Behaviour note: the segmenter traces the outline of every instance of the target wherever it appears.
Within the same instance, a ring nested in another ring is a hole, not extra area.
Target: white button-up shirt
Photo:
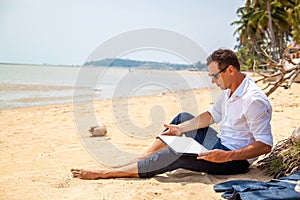
[[[247,76],[245,78],[233,94],[230,96],[231,91],[228,89],[223,91],[217,101],[208,111],[212,116],[216,123],[223,121],[220,127],[221,133],[217,135],[220,139],[223,145],[232,150],[241,149],[256,141],[262,142],[270,146],[273,146],[273,141],[270,123],[272,112],[272,108],[270,103],[267,98],[267,97],[255,83],[254,81]],[[248,162],[252,162],[256,159],[252,159]]]

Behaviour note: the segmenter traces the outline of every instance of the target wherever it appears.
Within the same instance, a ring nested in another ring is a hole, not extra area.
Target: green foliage
[[[201,70],[206,70],[207,68],[206,64],[201,63],[200,61],[196,63],[193,65],[184,64],[180,64],[161,62],[146,61],[130,60],[132,59],[107,58],[107,59],[92,61],[84,63],[85,66],[103,66],[118,67],[137,68],[141,68],[162,69],[173,69],[178,70],[195,68]]]
[[[207,71],[207,65],[206,64],[199,61],[193,66],[199,70],[206,71]]]
[[[270,172],[274,173],[282,170],[283,169],[282,160],[279,158],[275,158],[277,159],[272,160],[270,164],[269,171],[270,169]]]
[[[275,60],[280,58],[284,50],[290,42],[291,38],[295,39],[297,43],[300,43],[300,0],[247,0],[244,6],[237,9],[237,13],[239,20],[233,22],[231,25],[236,25],[238,26],[234,34],[238,36],[239,45],[237,47],[240,56],[243,64],[248,68],[252,67],[254,60],[258,59],[258,63],[261,58],[259,54],[259,50],[262,47],[266,48]]]
[[[289,16],[288,19],[289,20],[292,27],[291,33],[294,39],[299,43],[300,43],[300,1],[298,0],[296,2],[296,5],[292,8],[287,9],[288,15]]]
[[[240,47],[236,54],[237,54],[237,56],[242,65],[241,66],[241,70],[246,71],[250,71],[254,70],[254,67],[256,70],[258,66],[262,64],[262,58],[255,50],[253,41],[249,41],[244,45],[240,46]]]

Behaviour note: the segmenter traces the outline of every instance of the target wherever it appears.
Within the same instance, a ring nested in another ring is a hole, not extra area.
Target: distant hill
[[[146,61],[140,61],[128,59],[118,59],[108,58],[102,60],[96,61],[92,61],[84,63],[84,66],[107,66],[116,67],[137,68],[158,69],[168,69],[179,70],[188,69],[207,70],[207,65],[200,62],[198,62],[193,65],[179,64],[160,62]]]

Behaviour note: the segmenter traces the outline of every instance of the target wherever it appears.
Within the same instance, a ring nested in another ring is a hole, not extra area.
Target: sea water
[[[98,100],[110,98],[140,96],[158,94],[212,86],[206,72],[192,71],[185,70],[185,71],[147,69],[135,68],[133,69],[121,67],[98,67],[76,66],[57,66],[35,65],[24,65],[0,64],[0,110],[5,109],[64,103],[76,101]]]

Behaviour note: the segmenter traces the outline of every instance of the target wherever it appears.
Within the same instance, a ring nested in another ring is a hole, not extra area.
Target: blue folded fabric
[[[288,182],[284,182],[284,180],[295,181],[300,180],[300,171],[292,175],[281,178],[277,180],[272,180],[269,182],[264,182],[248,180],[237,180],[229,181],[221,183],[214,185],[214,190],[217,192],[223,192],[222,197],[226,199],[241,200],[245,199],[246,200],[256,199],[263,200],[273,200],[280,199],[293,200],[295,199],[300,200],[300,194],[294,191],[295,186],[296,185]]]
[[[247,192],[243,192],[238,194],[236,199],[258,200],[276,200],[278,199],[283,200],[299,200],[300,198],[300,194],[299,194],[292,190],[288,189],[266,189],[268,190],[251,191]]]

